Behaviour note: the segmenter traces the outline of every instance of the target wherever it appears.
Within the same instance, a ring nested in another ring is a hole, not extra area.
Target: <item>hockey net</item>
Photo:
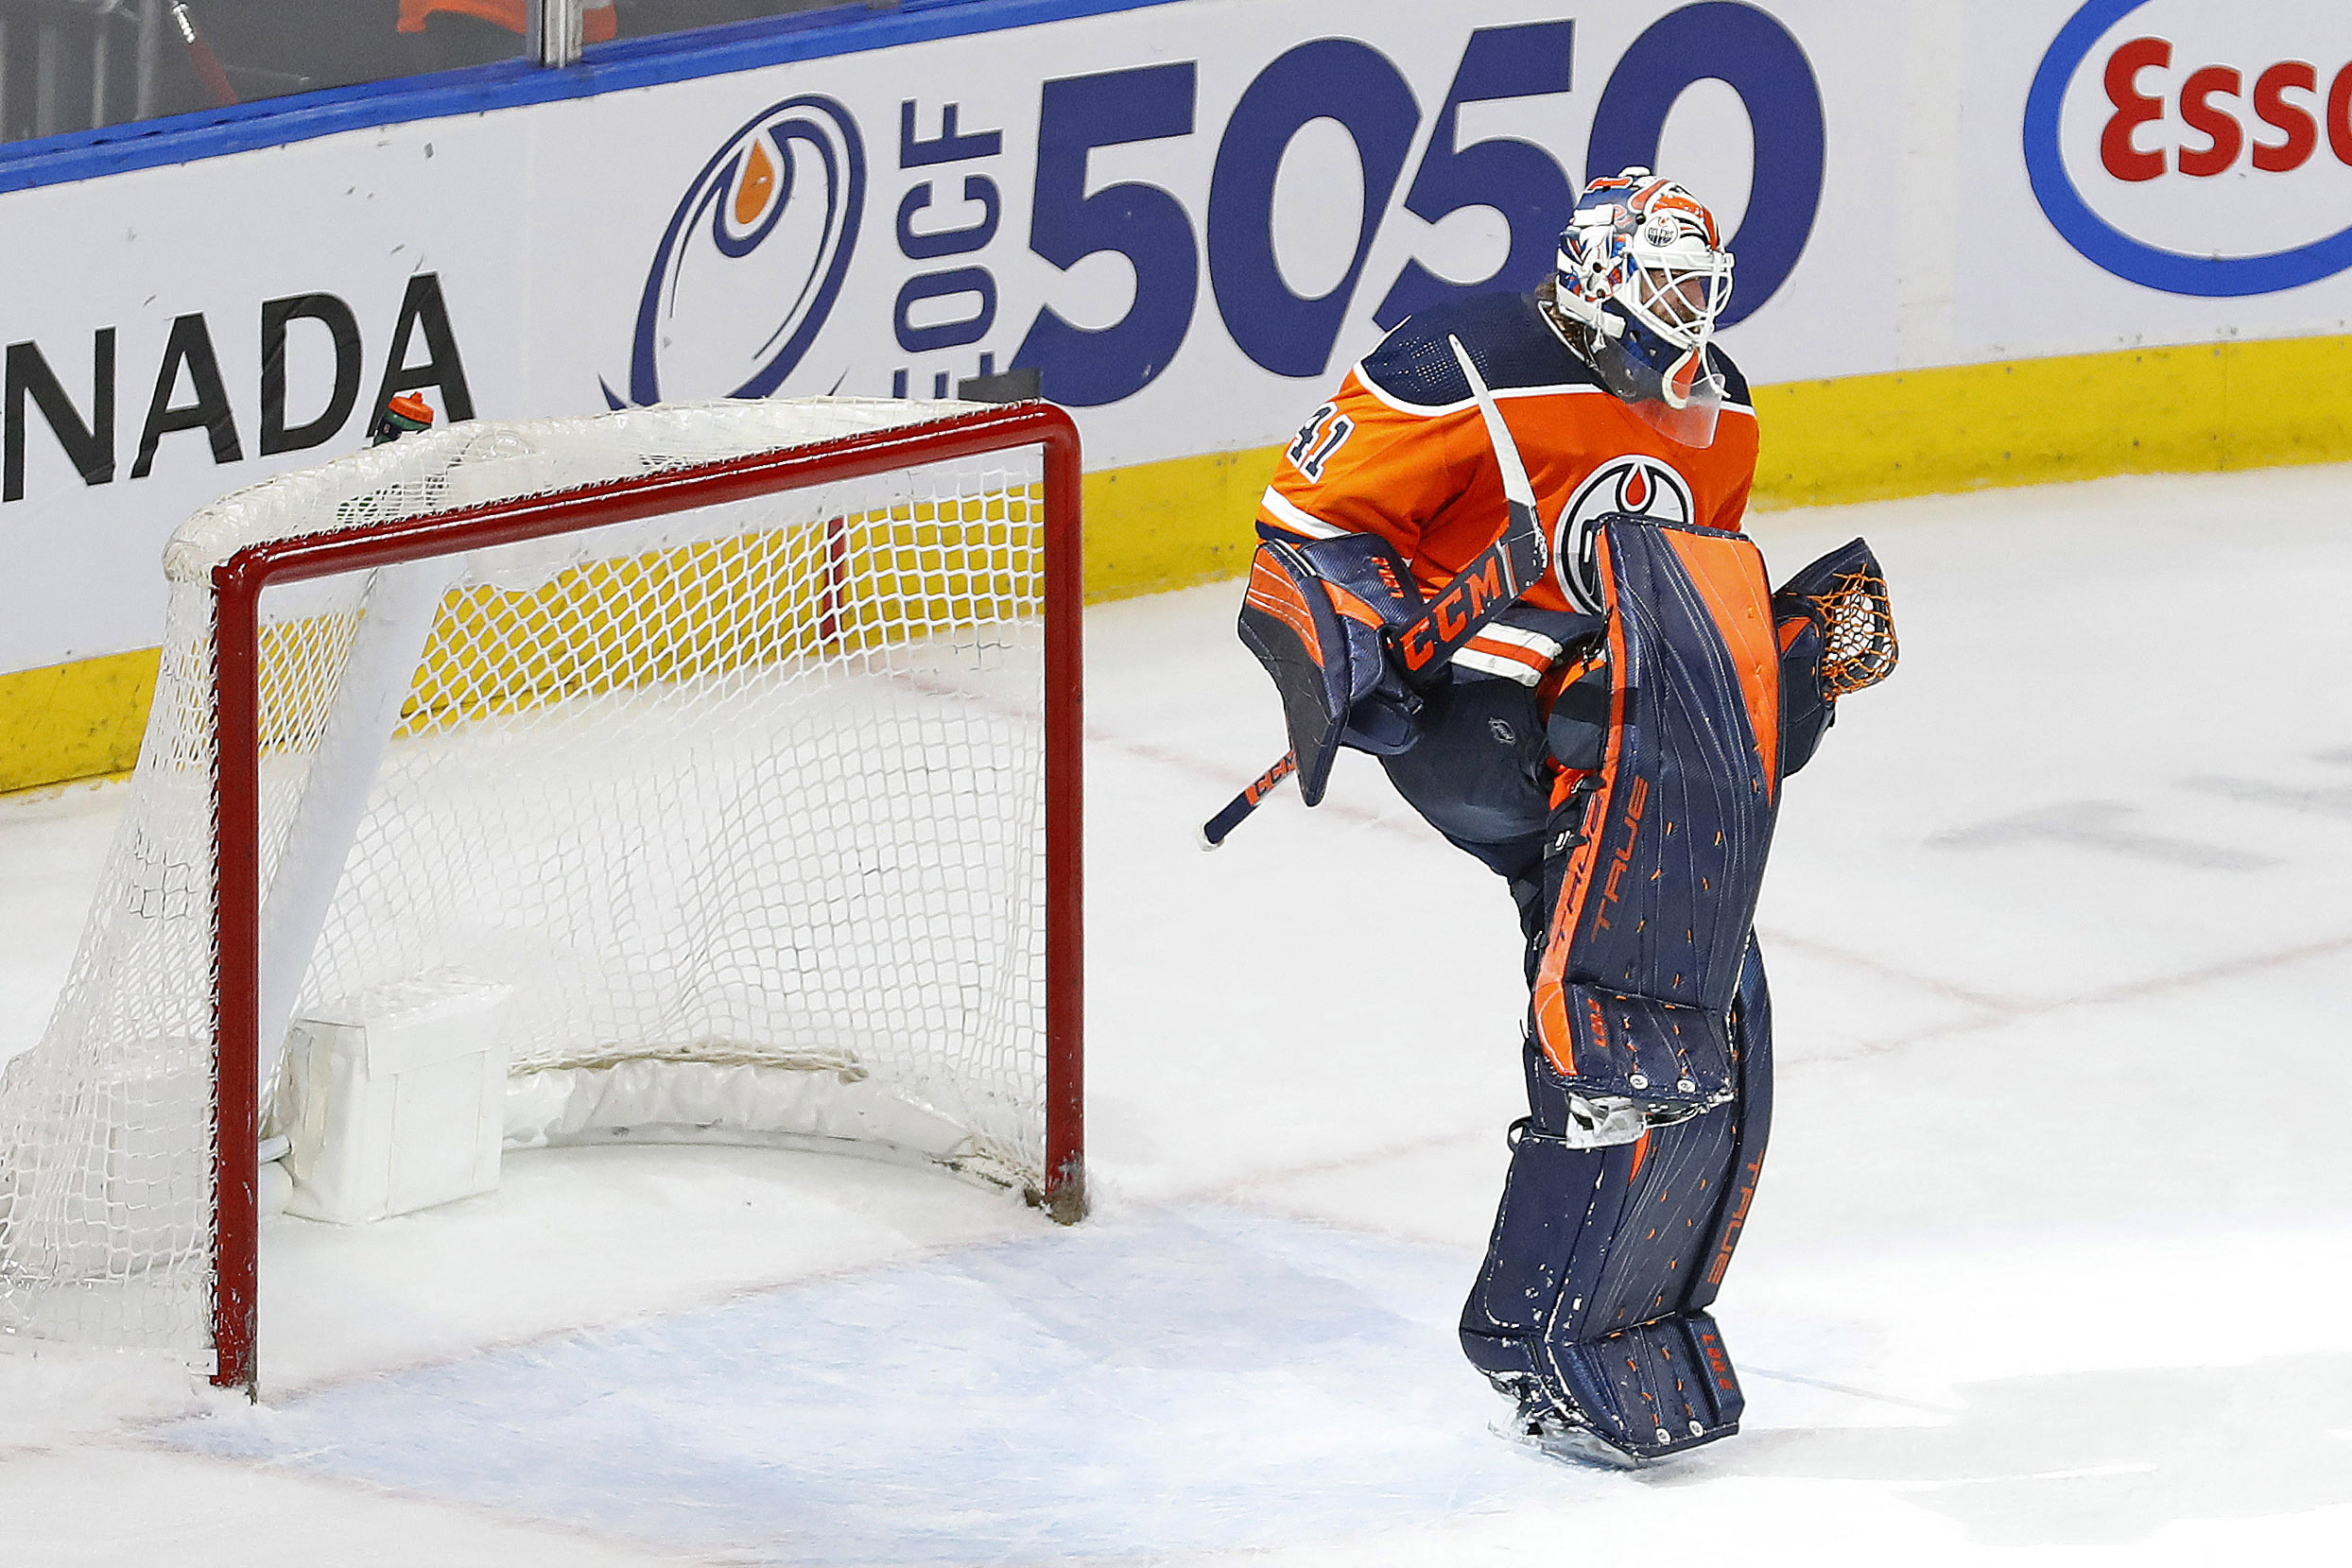
[[[181,1350],[224,1383],[251,1383],[259,1142],[282,1130],[288,1025],[464,993],[501,995],[507,1146],[634,1137],[769,1142],[900,1152],[1016,1188],[1070,1218],[1083,1206],[1078,1124],[1076,433],[1058,409],[825,399],[630,410],[594,419],[456,425],[236,492],[183,526],[167,548],[168,624],[154,707],[129,800],[71,974],[43,1039],[0,1073],[0,1332]]]

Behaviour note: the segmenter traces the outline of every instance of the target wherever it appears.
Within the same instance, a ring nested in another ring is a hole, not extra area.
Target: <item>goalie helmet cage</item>
[[[500,961],[535,899],[591,876],[594,937],[651,949],[601,953],[589,1001],[527,1002],[514,1081],[543,1088],[527,1137],[507,1094],[509,1146],[627,1135],[842,1147],[863,1138],[1021,1188],[1064,1223],[1082,1216],[1080,450],[1075,425],[1060,408],[814,399],[629,410],[597,419],[455,425],[227,497],[174,536],[174,622],[139,773],[75,970],[43,1042],[0,1076],[0,1329],[180,1348],[224,1387],[256,1387],[260,1145],[288,1022],[355,997],[409,996],[480,966],[500,990],[581,979],[572,950]],[[144,1019],[111,1063],[103,1047],[131,1008],[110,992],[140,961],[212,995],[181,1040]],[[209,941],[176,965],[139,947],[210,902]],[[159,827],[176,782],[199,840],[193,866]],[[518,805],[505,797],[538,748],[556,782]],[[579,812],[646,809],[582,850]],[[518,818],[554,818],[516,851],[478,848]],[[630,1078],[637,1071],[702,1074],[688,1091]],[[402,673],[370,708],[364,664]],[[715,755],[735,771],[686,778],[687,762]],[[209,775],[207,811],[173,773]],[[587,1033],[549,1045],[547,1012]],[[456,969],[436,927],[463,922]]]

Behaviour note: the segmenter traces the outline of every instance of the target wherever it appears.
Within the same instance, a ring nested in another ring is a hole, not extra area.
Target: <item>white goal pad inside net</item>
[[[493,530],[522,501],[754,460],[764,454],[994,418],[967,405],[825,399],[651,408],[562,422],[469,423],[413,437],[230,495],[182,526],[168,547],[169,619],[153,711],[127,807],[70,977],[43,1037],[0,1074],[0,1331],[211,1353],[222,1299],[216,1042],[226,944],[250,941],[258,1126],[219,1135],[303,1143],[286,1044],[309,1021],[394,1019],[440,997],[496,997],[507,1147],[610,1139],[764,1141],[897,1152],[1042,1195],[1077,1168],[1074,1149],[1049,1153],[1046,464],[1037,439],[849,477],[819,466],[787,488],[726,500],[683,484],[651,514],[510,541],[441,526],[431,554],[340,568],[264,586],[257,598],[256,822],[217,821],[216,572],[256,544],[368,540],[468,508]],[[257,909],[223,925],[221,866],[258,864]]]

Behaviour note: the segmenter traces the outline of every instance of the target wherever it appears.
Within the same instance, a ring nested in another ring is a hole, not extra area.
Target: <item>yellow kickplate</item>
[[[0,793],[126,771],[135,763],[157,676],[159,650],[147,649],[21,672],[0,674]]]
[[[1755,390],[1762,441],[1755,498],[1771,507],[1822,505],[2144,473],[2209,472],[2352,459],[2352,336],[2181,346],[1762,386]]]

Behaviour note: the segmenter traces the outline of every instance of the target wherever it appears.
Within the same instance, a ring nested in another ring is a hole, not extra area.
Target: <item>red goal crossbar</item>
[[[1046,864],[1046,1207],[1056,1220],[1072,1223],[1085,1213],[1082,1104],[1081,612],[1082,598],[1081,457],[1077,426],[1062,408],[1035,402],[537,496],[250,545],[216,569],[215,669],[217,715],[213,799],[217,861],[216,894],[215,1107],[213,1129],[215,1385],[256,1389],[260,1050],[260,595],[268,587],[586,529],[909,467],[1034,445],[1043,449]]]

